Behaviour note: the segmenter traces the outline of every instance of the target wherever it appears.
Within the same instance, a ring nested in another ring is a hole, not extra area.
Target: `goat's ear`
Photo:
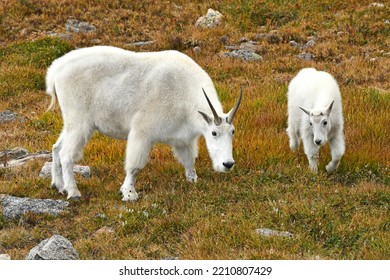
[[[334,99],[327,108],[326,111],[325,110],[327,116],[329,116],[333,106],[334,102]]]
[[[202,116],[206,122],[210,125],[212,122],[213,121],[211,117],[207,114],[203,112],[199,111],[198,111]]]
[[[310,111],[304,108],[300,107],[299,107],[301,110],[309,116],[310,116]]]

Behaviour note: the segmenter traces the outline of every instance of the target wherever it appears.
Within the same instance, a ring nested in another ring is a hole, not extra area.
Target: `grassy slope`
[[[151,160],[138,179],[138,188],[143,197],[136,203],[122,203],[118,191],[124,177],[123,164],[125,142],[96,135],[85,149],[85,156],[81,163],[91,165],[94,176],[89,180],[77,178],[84,201],[72,204],[68,211],[59,217],[28,215],[20,221],[5,221],[0,213],[0,243],[14,259],[22,259],[34,245],[53,234],[61,234],[71,240],[83,259],[158,259],[168,257],[187,259],[387,259],[390,255],[389,221],[390,106],[389,87],[389,23],[389,5],[381,9],[369,8],[370,1],[322,1],[314,4],[309,1],[210,1],[191,3],[184,1],[94,1],[37,1],[6,1],[0,9],[0,111],[10,109],[25,117],[26,121],[0,124],[0,150],[21,146],[33,151],[50,150],[61,129],[60,112],[44,113],[49,101],[44,92],[44,72],[52,60],[73,48],[93,45],[94,39],[99,39],[101,44],[114,45],[138,51],[177,49],[193,57],[212,77],[226,109],[233,106],[240,85],[244,84],[244,100],[236,119],[235,158],[238,166],[231,174],[212,173],[204,142],[200,140],[200,154],[196,164],[200,181],[195,186],[185,182],[182,167],[174,160],[168,147],[159,144],[151,153]],[[339,82],[343,96],[347,150],[337,173],[328,176],[323,171],[329,156],[329,148],[322,149],[320,175],[312,175],[307,169],[307,162],[302,150],[296,154],[290,152],[286,133],[286,89],[289,81],[300,68],[310,66],[331,72]],[[36,176],[44,162],[37,161],[17,170],[0,170],[0,193],[41,198],[64,198],[49,187],[49,181]],[[282,39],[278,42],[259,41],[259,52],[265,59],[261,62],[249,63],[220,57],[225,48],[219,39],[226,35],[230,44],[236,44],[243,37],[250,39],[261,33],[271,33],[274,29]],[[97,32],[90,34],[76,34],[68,41],[45,38],[48,31],[65,32],[64,23],[71,17],[91,22],[97,26]],[[206,12],[209,6],[225,14],[224,25],[212,30],[196,30],[193,25],[197,18]],[[304,61],[295,57],[302,51],[289,45],[290,39],[305,44],[312,35],[317,38],[315,46],[305,50],[315,55],[315,61]],[[261,227],[290,231],[296,236],[292,239],[259,237],[253,230]],[[125,44],[140,40],[156,40],[155,44],[139,49]],[[102,226],[113,227],[115,234],[93,235]],[[193,45],[201,45],[200,55],[192,52]]]

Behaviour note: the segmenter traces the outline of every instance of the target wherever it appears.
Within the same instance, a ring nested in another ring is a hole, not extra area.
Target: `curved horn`
[[[232,123],[234,117],[241,102],[242,96],[242,92],[243,90],[241,85],[240,90],[240,95],[235,105],[230,111],[228,114],[227,122],[230,124]]]
[[[214,117],[214,122],[216,126],[217,124],[217,126],[221,124],[222,123],[222,119],[219,117],[210,101],[204,89],[202,88],[204,94],[210,107]]]

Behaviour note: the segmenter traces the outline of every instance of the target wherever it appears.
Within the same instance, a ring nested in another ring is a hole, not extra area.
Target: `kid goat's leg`
[[[123,196],[122,201],[134,201],[138,199],[138,195],[135,189],[136,176],[143,168],[146,164],[148,159],[149,152],[151,148],[151,143],[145,139],[148,137],[142,137],[142,135],[132,130],[129,135],[127,144],[126,153],[126,160],[125,165],[126,177],[124,182],[120,189]]]

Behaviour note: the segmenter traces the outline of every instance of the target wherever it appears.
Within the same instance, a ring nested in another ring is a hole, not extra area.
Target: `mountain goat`
[[[135,189],[136,176],[147,163],[149,152],[153,144],[158,142],[172,145],[176,158],[184,165],[187,181],[196,182],[197,176],[194,166],[198,152],[197,139],[203,134],[215,170],[221,172],[230,171],[235,163],[232,156],[232,141],[234,130],[232,122],[241,101],[242,89],[236,105],[226,114],[224,113],[211,79],[202,68],[187,56],[176,51],[166,51],[146,53],[137,53],[113,47],[98,46],[75,50],[55,60],[49,68],[46,77],[46,93],[51,96],[52,100],[48,110],[53,108],[57,99],[61,109],[64,125],[58,140],[53,146],[52,185],[62,193],[67,192],[67,199],[79,199],[81,195],[77,187],[72,170],[75,162],[82,157],[82,150],[94,131],[98,131],[113,138],[127,139],[125,166],[126,176],[120,189],[123,196],[123,201],[137,200],[138,195]]]
[[[345,145],[343,131],[342,101],[339,88],[334,78],[328,73],[311,68],[307,68],[301,70],[291,81],[288,88],[288,126],[287,131],[290,142],[290,147],[294,152],[298,149],[301,137],[303,142],[304,150],[309,162],[309,166],[312,171],[316,173],[318,169],[319,148],[329,141],[332,158],[326,168],[328,174],[337,168],[342,157],[345,151]]]

